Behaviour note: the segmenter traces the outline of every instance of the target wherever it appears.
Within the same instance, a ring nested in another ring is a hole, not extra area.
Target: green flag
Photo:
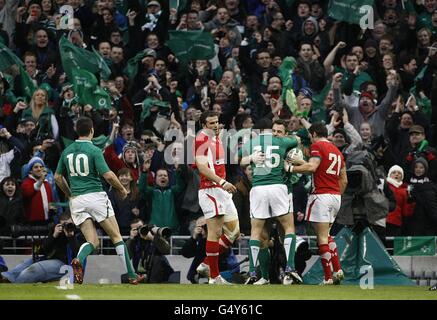
[[[76,46],[64,37],[61,37],[59,44],[59,48],[62,64],[65,71],[69,79],[73,81],[72,70],[80,68],[85,69],[93,73],[100,73],[102,79],[108,79],[111,73],[111,72],[108,66],[101,56],[95,51],[91,52]]]
[[[436,253],[436,238],[433,236],[417,236],[413,237],[394,237],[394,255],[399,256],[397,255],[418,256],[434,256]]]
[[[25,71],[23,63],[9,48],[0,43],[0,72],[11,73],[14,65],[18,69],[21,76],[21,84],[20,82],[21,89],[26,98],[28,98],[28,102],[32,98],[33,92],[37,89],[35,84],[27,72]]]
[[[313,100],[311,116],[311,122],[321,122],[326,123],[327,119],[326,118],[326,109],[324,105],[324,101],[326,97],[331,89],[332,83],[330,80],[325,86],[320,93],[313,95],[312,100]]]
[[[111,99],[108,93],[104,89],[100,87],[98,82],[95,76],[90,72],[84,69],[72,68],[72,74],[73,84],[75,92],[78,97],[78,103],[84,105],[88,104],[92,105],[95,110],[103,109],[107,109],[111,107]]]
[[[373,281],[375,285],[414,285],[412,281],[405,275],[400,267],[394,259],[387,252],[384,246],[377,236],[367,227],[361,234],[352,233],[351,229],[345,227],[335,236],[335,240],[342,269],[345,275],[342,285],[355,285],[366,284],[366,279],[369,275],[371,269]],[[305,284],[319,284],[323,279],[323,269],[320,260],[320,256],[317,260],[305,274],[303,278]]]
[[[212,36],[209,32],[203,31],[169,31],[169,39],[167,42],[167,44],[171,49],[182,64],[187,64],[191,60],[207,60],[212,59],[215,55],[214,46],[214,42]]]
[[[170,9],[174,8],[177,9],[177,12],[181,12],[182,11],[186,8],[187,2],[187,0],[170,0],[169,5]]]
[[[150,109],[154,106],[161,108],[169,108],[169,106],[168,102],[159,100],[157,99],[148,97],[148,98],[145,99],[142,104],[142,112],[140,116],[140,121],[142,122],[147,118],[150,116]]]
[[[144,55],[145,57],[146,50],[150,50],[151,49],[147,48],[137,54],[132,58],[128,60],[127,64],[123,71],[129,79],[133,79],[136,75],[138,71],[138,62],[143,59]]]
[[[286,104],[291,112],[295,114],[297,110],[297,102],[296,97],[293,90],[293,80],[292,76],[295,66],[296,68],[297,63],[294,57],[286,57],[279,68],[279,75],[283,84],[282,89],[282,94],[281,98]]]
[[[99,148],[103,150],[108,146],[113,143],[113,141],[110,137],[110,136],[99,135],[98,137],[95,137],[91,140],[94,145]],[[74,141],[65,137],[61,136],[64,146],[64,148],[66,148],[71,144],[74,142]]]
[[[374,0],[330,0],[328,8],[328,15],[338,21],[343,21],[347,22],[351,24],[360,24],[361,19],[368,14],[368,10],[362,6],[367,6],[372,7]],[[364,10],[360,11],[361,7]]]

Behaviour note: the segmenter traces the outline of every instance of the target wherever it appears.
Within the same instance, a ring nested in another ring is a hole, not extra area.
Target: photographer
[[[65,265],[69,265],[72,258],[76,256],[82,242],[78,238],[79,234],[76,234],[76,229],[74,225],[69,211],[61,215],[59,224],[55,225],[53,229],[46,240],[43,244],[42,249],[44,256],[35,261],[31,258],[24,261],[8,272],[1,272],[0,282],[23,283],[32,283],[59,280],[64,274],[60,273],[60,269]]]
[[[174,271],[165,256],[170,253],[170,246],[169,242],[170,232],[170,228],[159,228],[152,225],[145,225],[141,219],[136,218],[131,223],[130,237],[126,242],[130,257],[132,257],[132,262],[135,272],[145,274],[147,283],[158,283],[167,282],[170,276]],[[124,283],[124,275],[122,275],[122,283]]]

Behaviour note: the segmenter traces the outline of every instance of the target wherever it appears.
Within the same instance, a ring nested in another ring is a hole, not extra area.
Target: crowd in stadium
[[[366,217],[379,236],[418,236],[437,235],[437,76],[437,0],[375,0],[373,28],[364,30],[358,25],[336,20],[328,15],[328,1],[318,0],[180,0],[177,7],[170,7],[176,1],[111,0],[0,0],[0,169],[0,235],[10,236],[12,225],[43,225],[57,221],[65,209],[63,193],[55,186],[54,175],[62,151],[77,137],[73,127],[81,115],[89,116],[94,122],[94,144],[100,148],[109,167],[117,176],[130,195],[122,200],[112,188],[107,189],[122,234],[129,237],[132,220],[171,228],[173,235],[190,235],[202,213],[198,202],[199,175],[189,162],[189,142],[201,127],[200,116],[206,109],[219,112],[221,128],[234,131],[241,137],[263,119],[286,121],[288,132],[301,138],[303,152],[307,156],[310,143],[306,129],[313,123],[321,121],[326,124],[330,139],[347,158],[360,150],[369,150],[373,183],[386,200],[383,217]],[[109,106],[102,107],[99,99],[86,101],[85,87],[75,82],[66,66],[69,59],[65,41],[99,58],[100,64],[96,70],[89,69],[86,61],[77,59],[80,68],[91,72],[103,93],[96,89],[88,97],[98,93],[110,99]],[[200,31],[211,33],[214,43],[214,56],[202,59],[202,52],[196,52],[196,60],[184,60],[170,48],[168,42],[171,31]],[[250,166],[226,165],[227,180],[237,187],[233,199],[238,212],[241,234],[250,235],[249,195],[252,177]],[[311,176],[295,174],[289,182],[293,190],[296,233],[302,236],[310,232],[304,218]],[[64,26],[58,9],[68,4],[75,10],[72,25]],[[108,76],[103,76],[101,64],[109,66]],[[7,49],[19,58],[18,62],[6,54]],[[343,219],[341,224],[353,225],[355,220]]]

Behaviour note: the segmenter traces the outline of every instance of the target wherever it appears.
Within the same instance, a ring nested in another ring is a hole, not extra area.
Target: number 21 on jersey
[[[70,172],[70,176],[88,176],[89,172],[89,163],[88,156],[85,154],[77,154],[75,158],[75,153],[71,153],[66,156],[66,157],[68,161],[69,170]]]
[[[326,171],[327,174],[338,175],[340,174],[341,164],[341,156],[334,153],[329,153],[329,154],[328,158],[331,163],[327,170]]]

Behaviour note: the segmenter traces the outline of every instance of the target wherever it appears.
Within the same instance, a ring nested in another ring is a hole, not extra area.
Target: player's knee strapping
[[[223,230],[224,234],[228,240],[229,240],[231,244],[237,239],[240,234],[240,231],[238,222],[237,222],[233,230],[231,230],[225,226],[223,226]]]

